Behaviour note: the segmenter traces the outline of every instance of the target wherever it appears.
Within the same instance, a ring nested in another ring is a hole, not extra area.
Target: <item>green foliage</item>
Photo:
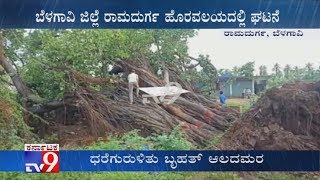
[[[27,30],[4,30],[4,34],[6,45],[6,54],[19,71],[29,87],[37,94],[47,100],[61,99],[66,91],[73,91],[73,86],[70,82],[70,78],[62,68],[68,67],[89,75],[100,77],[108,76],[107,72],[109,65],[113,65],[118,59],[129,59],[131,60],[142,57],[148,60],[152,67],[157,68],[164,62],[168,66],[175,65],[182,71],[183,64],[187,64],[191,62],[186,58],[188,50],[187,39],[195,35],[197,31],[191,30]],[[150,48],[155,45],[158,50],[153,52]],[[177,55],[182,58],[176,58]]]
[[[118,150],[122,149],[121,145],[121,141],[119,139],[115,138],[109,138],[107,142],[103,141],[99,141],[92,145],[88,147],[85,147],[85,149],[94,150]]]
[[[307,81],[311,82],[320,80],[320,68],[316,69],[312,67],[312,64],[308,63],[307,63],[305,68],[301,68],[297,67],[291,68],[291,66],[287,65],[284,69],[284,73],[283,73],[280,71],[278,71],[278,76],[276,73],[268,80],[267,84],[267,88],[270,88],[283,85],[283,84],[296,81],[299,80]]]
[[[198,62],[194,64],[198,64],[197,68],[187,68],[187,70],[181,72],[180,77],[187,82],[189,82],[194,85],[195,89],[199,92],[208,97],[214,97],[215,85],[215,83],[214,83],[218,76],[218,72],[214,65],[211,62],[211,60],[209,56],[200,55],[196,58]]]
[[[238,173],[230,172],[164,172],[158,173],[136,172],[105,172],[101,173],[97,172],[95,173],[77,172],[63,172],[58,174],[37,174],[15,173],[0,173],[0,179],[7,180],[11,179],[20,180],[57,180],[61,179],[70,180],[80,179],[89,180],[112,179],[119,180],[135,179],[140,180],[165,180],[169,179],[182,180],[205,179],[228,180],[240,180],[245,178],[240,177]],[[315,180],[320,177],[302,176],[304,175],[297,176],[285,173],[269,172],[259,172],[254,175],[255,179],[270,180]]]
[[[259,74],[260,76],[264,76],[268,75],[267,71],[267,67],[265,65],[261,65],[259,68]]]
[[[155,135],[150,137],[150,138],[153,143],[153,145],[154,149],[161,150],[189,150],[195,147],[188,141],[185,139],[183,134],[180,130],[179,127],[177,127],[168,135],[169,134]]]
[[[232,107],[239,107],[243,104],[237,102],[227,101],[227,106]]]
[[[219,77],[220,76],[226,74],[230,74],[234,75],[234,72],[232,70],[228,69],[219,69],[218,72]]]
[[[95,143],[95,144],[88,147],[86,147],[86,149],[97,150],[138,150],[142,148],[143,146],[149,144],[148,139],[143,137],[138,134],[138,130],[134,130],[124,134],[124,135],[120,137],[114,136],[116,137],[109,137],[108,140],[101,140]]]
[[[118,150],[138,150],[143,148],[143,146],[148,146],[152,149],[163,150],[189,150],[193,148],[192,144],[185,139],[183,133],[182,134],[177,126],[170,134],[155,135],[155,134],[149,137],[144,137],[140,136],[138,130],[134,130],[124,134],[120,137],[110,137],[105,141],[98,141],[95,144],[85,148],[89,149]]]
[[[215,180],[213,179],[220,180],[238,180],[242,179],[239,175],[238,173],[230,172],[217,172],[213,173],[194,173],[195,175],[191,178],[189,179],[211,179]]]
[[[258,177],[264,180],[275,180],[273,179],[282,180],[315,180],[319,178],[310,176],[305,176],[301,175],[299,176],[295,176],[291,174],[283,173],[271,172],[273,173],[268,172],[264,172],[262,173],[258,173]]]
[[[209,140],[208,145],[208,147],[215,146],[219,144],[221,139],[221,136],[214,136],[213,138]]]
[[[106,70],[109,65],[113,65],[118,59],[134,59],[138,57],[145,57],[150,61],[150,65],[155,69],[164,62],[168,66],[176,66],[184,79],[190,82],[204,82],[209,85],[218,73],[207,56],[199,56],[198,60],[202,70],[198,71],[196,69],[186,70],[185,66],[190,65],[191,60],[186,58],[188,50],[187,39],[195,35],[197,31],[191,30],[35,30],[31,31],[19,30],[4,30],[5,44],[5,52],[29,87],[37,94],[47,100],[61,99],[66,91],[70,91],[73,87],[69,80],[68,74],[63,71],[63,67],[70,67],[83,73],[99,77],[107,76]],[[53,174],[0,173],[0,179],[240,179],[237,173],[117,173],[65,173]],[[138,131],[132,131],[120,137],[111,137],[106,141],[98,141],[94,145],[83,148],[93,150],[137,150],[146,145],[152,149],[167,150],[188,150],[196,148],[186,140],[182,132],[177,127],[171,133],[146,137],[140,136]],[[11,89],[0,83],[0,102],[4,102],[11,107],[9,119],[4,112],[0,112],[0,149],[21,149],[25,140],[35,142],[29,128],[25,124],[22,117],[22,110],[16,95]],[[314,68],[310,63],[304,68],[286,68],[283,77],[279,64],[274,67],[274,77],[267,86],[281,85],[286,82],[299,79],[312,81],[320,79],[320,70]],[[234,75],[253,76],[254,62],[248,62],[242,66],[234,68]],[[270,174],[261,174],[263,179],[294,179],[294,177],[284,174]],[[216,136],[210,141],[211,145],[216,145],[221,137]],[[240,109],[250,108],[257,100],[253,99],[245,106]],[[51,136],[45,139],[54,141],[57,137]],[[156,50],[152,51],[151,46],[156,46]],[[210,86],[203,87],[210,90]]]
[[[279,63],[276,63],[272,69],[272,74],[270,79],[268,79],[267,84],[267,89],[277,86],[280,86],[287,83],[292,82],[299,80],[307,81],[311,82],[320,80],[320,67],[316,68],[315,69],[311,63],[307,63],[304,68],[300,68],[296,66],[294,67],[287,65],[283,68],[283,72],[282,70]],[[221,75],[225,73],[230,73],[234,76],[244,76],[248,77],[253,76],[254,68],[254,62],[249,62],[240,67],[235,66],[232,70],[224,69],[222,69],[218,70],[218,74]],[[267,75],[267,70],[265,65],[263,65],[259,67],[259,74],[262,75]],[[255,103],[253,101],[250,106]]]
[[[95,173],[83,173],[85,172],[80,173],[72,172],[73,173],[67,172],[62,172],[64,173],[54,174],[36,174],[16,173],[0,173],[0,178],[6,180],[6,179],[25,180],[57,180],[61,179],[68,180],[74,180],[79,179],[83,180],[108,179],[116,179],[120,180],[125,179],[150,179],[150,175],[147,173]]]
[[[180,180],[205,179],[216,179],[221,180],[225,179],[232,180],[236,180],[241,179],[237,173],[221,172],[217,173],[201,172],[197,173],[193,172],[164,172],[158,173],[136,172],[115,172],[109,173],[111,172],[97,173],[87,173],[83,172],[79,173],[71,172],[73,173],[67,172],[56,174],[37,174],[15,173],[0,173],[0,179],[7,180],[7,179],[24,180],[57,180],[61,179],[68,180],[73,180],[77,179],[90,180],[110,179],[115,180],[127,180],[131,179],[136,180],[164,180],[171,179]]]
[[[134,150],[138,150],[142,148],[144,146],[149,144],[148,139],[143,137],[138,134],[139,131],[138,130],[134,130],[127,133],[123,136],[122,135],[121,141],[123,142],[122,145],[122,149]]]
[[[95,76],[105,76],[107,67],[108,65],[113,63],[117,59],[128,58],[130,50],[125,45],[128,39],[129,31],[109,30],[73,30],[67,31],[37,30],[30,33],[26,38],[26,54],[28,54],[28,62],[23,68],[23,77],[26,81],[29,87],[38,92],[40,96],[45,97],[50,100],[55,99],[61,99],[64,92],[72,90],[72,86],[69,82],[68,76],[62,70],[66,67],[70,67],[83,73]]]
[[[285,77],[289,77],[290,73],[292,70],[291,66],[288,64],[284,67],[283,72],[284,70],[284,75]]]
[[[49,135],[48,135],[43,138],[43,141],[49,144],[51,143],[55,143],[59,142],[59,139],[58,134],[54,133]]]
[[[24,123],[22,116],[21,106],[17,103],[16,99],[16,95],[9,90],[10,89],[0,82],[0,149],[19,149],[23,148],[22,144],[24,140],[25,139],[29,139],[33,137],[28,126]]]
[[[272,69],[274,75],[277,76],[282,76],[281,68],[279,63],[276,63]]]
[[[255,74],[254,73],[255,62],[253,61],[246,63],[240,67],[236,66],[233,67],[232,71],[228,70],[227,72],[231,72],[232,75],[235,76],[251,77]]]
[[[183,58],[187,56],[188,49],[187,42],[188,38],[192,37],[196,34],[194,30],[182,30],[178,29],[174,30],[158,29],[156,30],[147,30],[147,33],[150,34],[153,39],[153,44],[156,48],[155,52],[151,56],[151,63],[157,66],[159,66],[163,63],[160,62],[165,62],[168,66],[173,65],[177,65],[181,64],[181,59],[185,63],[189,63],[187,59]]]
[[[249,106],[252,107],[255,105],[259,98],[259,96],[254,94],[252,95],[251,96],[248,103]]]
[[[25,58],[24,53],[23,46],[24,48],[24,38],[25,30],[21,29],[14,29],[10,30],[2,30],[3,34],[3,35],[5,38],[5,47],[4,45],[5,55],[17,66],[15,67],[19,67],[25,63],[24,58]],[[18,71],[20,70],[18,69],[17,69]]]
[[[253,106],[252,103],[258,101],[256,100],[258,99],[254,100],[252,101],[254,102],[250,103],[251,99],[248,103],[242,104],[240,103],[227,101],[227,106],[232,107],[234,107],[239,108],[240,112],[241,113],[248,112],[246,111],[251,110],[249,109]]]
[[[154,50],[149,57],[151,66],[153,67],[155,71],[161,66],[170,67],[174,67],[178,74],[180,78],[187,82],[191,85],[195,86],[200,92],[207,96],[211,94],[213,95],[213,89],[214,91],[213,83],[217,76],[217,72],[216,68],[212,65],[211,60],[208,56],[200,55],[194,59],[188,57],[188,46],[187,42],[188,38],[192,37],[196,35],[196,31],[192,30],[181,30],[154,30],[148,31],[152,36],[154,41],[152,45]]]
[[[29,88],[30,88],[41,97],[45,97],[47,100],[62,99],[66,84],[65,76],[63,72],[47,70],[43,65],[36,60],[31,59],[28,61],[32,62],[26,65],[22,72],[22,75]]]
[[[255,63],[254,61],[250,62],[249,62],[245,64],[240,67],[239,72],[240,76],[248,77],[252,77],[253,76]]]

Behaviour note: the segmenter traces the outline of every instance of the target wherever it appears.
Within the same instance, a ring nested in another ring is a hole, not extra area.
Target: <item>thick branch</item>
[[[48,102],[48,103],[41,106],[34,106],[30,108],[28,108],[28,112],[29,111],[36,114],[41,114],[47,112],[49,112],[56,109],[61,107],[65,105],[66,104],[62,101],[51,101],[53,102]]]
[[[5,54],[0,54],[0,64],[4,69],[6,72],[10,77],[19,94],[21,94],[23,98],[28,99],[29,99],[30,95],[32,95],[32,93],[28,87],[25,84],[17,72],[14,68],[10,61],[3,55]],[[2,48],[1,46],[0,48]]]
[[[200,63],[198,61],[198,63],[187,66],[183,66],[188,69],[192,69],[198,66]]]
[[[23,98],[28,99],[29,97],[32,93],[27,86],[26,86],[17,72],[14,68],[11,62],[6,58],[4,54],[3,39],[2,32],[0,32],[0,64],[4,69],[6,72],[10,77],[19,94],[21,94]]]

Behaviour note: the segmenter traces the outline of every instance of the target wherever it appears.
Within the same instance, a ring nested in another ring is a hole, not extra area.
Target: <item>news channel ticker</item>
[[[25,153],[24,157],[25,161],[25,172],[28,173],[59,173],[60,171],[60,165],[59,148],[59,144],[25,144],[24,153]]]

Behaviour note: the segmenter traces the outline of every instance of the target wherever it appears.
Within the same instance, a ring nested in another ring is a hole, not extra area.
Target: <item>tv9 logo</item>
[[[25,144],[25,157],[24,155],[25,161],[25,172],[30,173],[58,173],[60,169],[59,149],[59,145],[57,144]]]

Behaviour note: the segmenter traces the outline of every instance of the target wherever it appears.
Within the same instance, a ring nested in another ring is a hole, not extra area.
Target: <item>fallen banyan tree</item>
[[[153,133],[168,133],[178,126],[182,129],[190,142],[199,145],[205,145],[208,140],[224,132],[239,116],[239,112],[228,107],[222,106],[217,102],[208,99],[201,95],[194,93],[191,86],[181,80],[178,75],[170,70],[170,81],[181,83],[182,87],[191,92],[182,95],[172,104],[158,104],[151,99],[149,103],[143,105],[141,95],[134,97],[134,104],[130,105],[128,98],[128,86],[125,80],[117,81],[112,88],[105,92],[97,91],[87,87],[78,86],[84,83],[101,84],[106,83],[106,79],[93,78],[75,71],[70,71],[72,76],[78,87],[73,96],[65,100],[67,107],[76,107],[83,120],[89,125],[91,133],[96,136],[100,136],[111,133],[120,133],[129,131],[134,129],[138,129],[142,135],[149,135]],[[139,83],[141,87],[165,86],[165,82],[157,77],[150,69],[139,66],[128,61],[119,61],[118,64],[126,73],[134,69],[139,76]]]
[[[234,124],[224,135],[221,140],[221,144],[214,148],[220,149],[241,150],[320,150],[320,82],[314,83],[296,82],[294,83],[286,84],[279,88],[274,88],[266,92],[266,94],[258,101],[256,106],[248,112],[244,114],[242,118],[236,122]]]
[[[142,104],[142,97],[134,97],[134,104],[129,106],[128,99],[128,86],[126,81],[111,82],[114,78],[100,78],[87,75],[67,67],[49,67],[49,69],[64,71],[69,78],[69,82],[74,83],[74,89],[66,93],[62,101],[55,101],[44,103],[38,97],[27,85],[16,70],[10,60],[6,57],[2,46],[0,46],[0,65],[10,77],[14,86],[21,97],[22,106],[24,110],[24,119],[28,125],[35,127],[39,134],[43,134],[52,126],[59,124],[65,125],[70,124],[76,124],[80,121],[86,123],[90,128],[90,133],[95,136],[103,136],[110,133],[119,133],[129,131],[135,129],[139,129],[142,134],[148,135],[152,133],[158,133],[169,132],[175,127],[180,126],[186,134],[188,139],[196,144],[205,144],[206,141],[216,135],[223,132],[239,117],[239,113],[235,110],[227,107],[223,107],[216,102],[208,99],[201,95],[194,93],[192,84],[181,79],[179,72],[173,67],[167,67],[170,75],[170,81],[179,83],[185,89],[191,92],[182,95],[172,104],[168,105],[164,104],[158,104],[152,101],[148,104]],[[136,60],[126,60],[120,61],[115,65],[119,67],[125,72],[135,69],[140,79],[139,83],[141,87],[165,86],[164,81],[158,78],[152,70],[148,60],[143,58]],[[108,90],[100,91],[96,90],[89,84],[98,84],[109,88]],[[2,41],[2,36],[0,36],[0,44]],[[212,65],[211,69],[216,70]],[[35,121],[37,119],[42,121]]]

